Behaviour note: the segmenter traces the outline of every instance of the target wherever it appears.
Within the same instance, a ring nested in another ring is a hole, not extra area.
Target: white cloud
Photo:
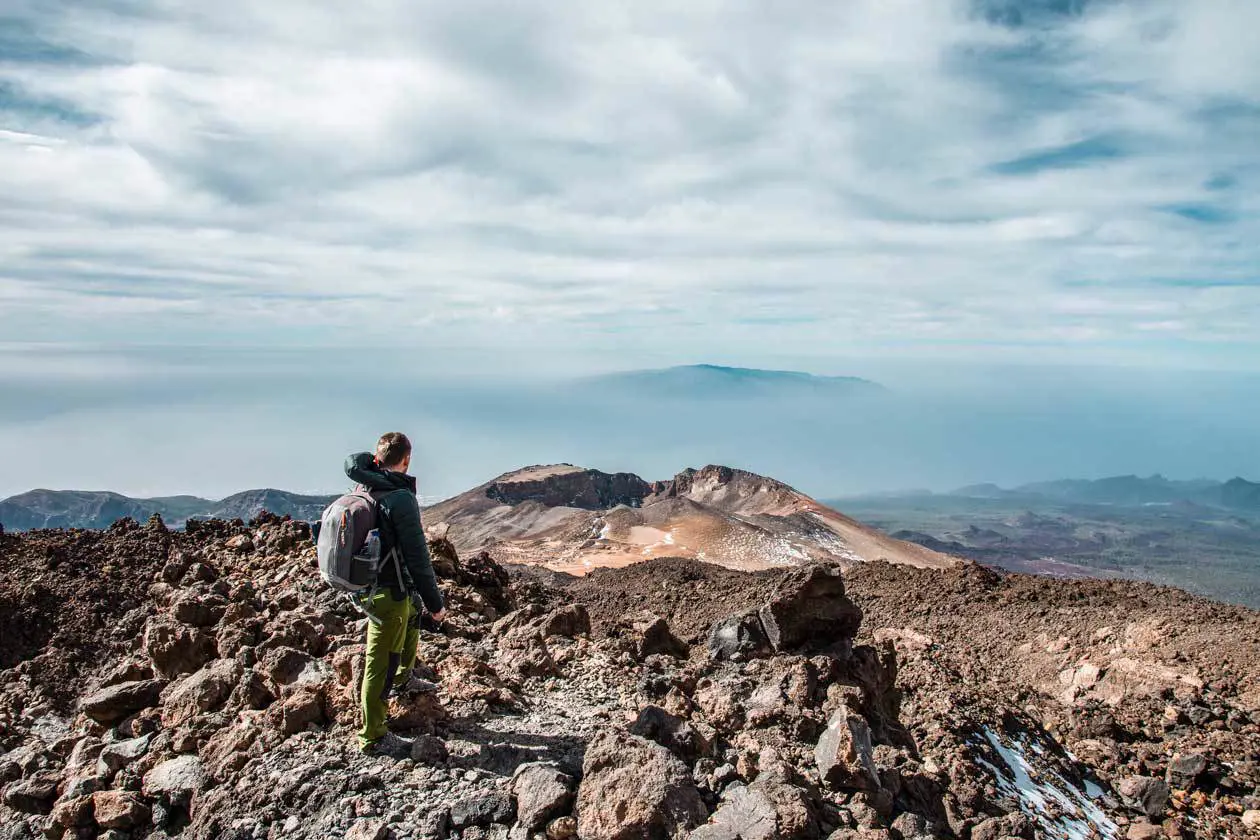
[[[675,340],[680,355],[733,354],[747,338],[746,320],[779,349],[817,354],[832,344],[916,340],[987,347],[1001,342],[1162,342],[1164,356],[1189,353],[1194,342],[1228,343],[1260,366],[1260,162],[1252,142],[1260,123],[1260,58],[1247,36],[1260,25],[1260,6],[1224,0],[1089,3],[1081,15],[1024,14],[1024,26],[1004,26],[976,12],[980,3],[868,0],[847,3],[793,2],[764,8],[726,2],[553,4],[367,2],[352,11],[292,1],[25,5],[15,13],[32,47],[0,58],[0,328],[14,342],[74,336],[91,341],[306,341],[370,319],[414,326],[416,343],[627,347]]]

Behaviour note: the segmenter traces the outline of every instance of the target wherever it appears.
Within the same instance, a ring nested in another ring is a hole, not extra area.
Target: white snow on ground
[[[1080,790],[1046,762],[1039,767],[1035,757],[1044,755],[1044,749],[1032,739],[1003,737],[986,727],[984,737],[1000,758],[1003,766],[996,766],[983,759],[979,760],[994,776],[1001,792],[1018,800],[1019,806],[1025,813],[1039,818],[1043,833],[1038,835],[1055,840],[1118,840],[1120,834],[1117,826],[1094,801],[1103,791],[1086,780],[1084,791]]]

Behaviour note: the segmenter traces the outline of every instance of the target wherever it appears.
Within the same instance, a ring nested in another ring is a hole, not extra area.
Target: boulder
[[[631,624],[631,638],[634,648],[634,656],[640,660],[655,654],[662,654],[678,658],[686,658],[689,653],[689,647],[675,636],[670,630],[666,621],[658,616],[645,614],[634,619]]]
[[[345,835],[345,840],[384,840],[389,837],[390,833],[384,821],[379,819],[361,819],[355,821],[347,831]]]
[[[1207,761],[1203,755],[1196,753],[1179,754],[1174,755],[1169,763],[1166,776],[1168,785],[1175,789],[1188,790],[1195,786],[1198,779],[1207,768]]]
[[[148,822],[150,818],[150,810],[134,792],[119,790],[109,790],[96,792],[92,797],[95,820],[103,828],[124,830],[139,826]]]
[[[184,674],[195,672],[208,662],[217,657],[217,650],[213,634],[201,628],[189,627],[179,623],[169,616],[157,616],[149,619],[145,628],[142,644],[144,650],[152,662],[155,673],[168,679]]]
[[[447,719],[448,713],[437,694],[432,692],[405,692],[392,695],[388,704],[389,726],[394,729],[418,731],[427,734],[432,734],[436,725]]]
[[[820,836],[820,826],[816,804],[816,792],[807,788],[794,770],[771,751],[766,751],[759,758],[759,768],[755,779],[749,786],[749,792],[759,794],[773,805],[777,829],[777,836],[789,840],[812,840]]]
[[[277,647],[267,651],[256,668],[269,680],[272,692],[278,694],[281,688],[299,681],[318,682],[329,673],[326,665],[305,651],[290,647]]]
[[[1143,776],[1133,776],[1122,779],[1116,784],[1115,789],[1126,806],[1152,819],[1161,819],[1166,808],[1170,794],[1169,786],[1164,780]]]
[[[539,630],[544,637],[554,636],[569,637],[575,637],[581,635],[589,635],[591,631],[591,624],[589,615],[585,607],[579,604],[573,604],[555,609],[548,613],[538,621]]]
[[[106,780],[112,779],[113,775],[143,756],[147,753],[152,739],[152,734],[125,740],[105,745],[100,751],[96,764],[96,775]]]
[[[507,634],[500,639],[497,663],[504,673],[512,672],[523,678],[559,675],[560,671],[549,650],[541,633],[530,627],[523,627]]]
[[[17,812],[32,814],[48,814],[57,795],[57,780],[50,776],[38,775],[29,779],[12,783],[4,790],[3,801],[5,805]]]
[[[106,725],[112,724],[138,711],[158,705],[165,682],[160,680],[148,679],[123,682],[100,689],[82,698],[79,704],[80,710],[91,719]]]
[[[461,830],[474,826],[483,826],[512,823],[514,812],[512,801],[507,793],[499,791],[488,794],[483,794],[466,797],[457,801],[450,806],[449,821],[451,828]]]
[[[824,647],[853,638],[857,633],[862,617],[861,611],[845,594],[842,572],[838,567],[813,563],[789,573],[778,586],[770,599],[760,610],[758,614],[768,641],[775,651],[791,650],[806,645]]]
[[[672,837],[705,821],[708,813],[687,767],[661,746],[645,739],[615,730],[602,730],[591,739],[586,750],[583,766],[583,779],[578,791],[576,806],[578,833],[585,840],[654,840]]]
[[[655,742],[669,749],[672,754],[689,763],[693,762],[704,750],[706,746],[703,739],[687,721],[657,706],[649,705],[641,710],[635,721],[629,727],[630,732]]]
[[[929,837],[931,833],[927,820],[921,815],[911,812],[903,812],[891,823],[890,830],[894,837],[900,837],[904,840],[917,840],[917,838]]]
[[[445,763],[449,757],[448,749],[443,741],[436,736],[423,734],[416,737],[413,741],[411,752],[411,760],[418,764],[436,765]]]
[[[173,801],[186,799],[205,785],[205,774],[200,759],[194,755],[183,755],[158,764],[144,775],[142,785],[144,796],[151,798],[162,798]]]
[[[204,594],[190,591],[182,594],[171,603],[170,610],[172,616],[178,621],[184,624],[197,627],[211,627],[219,622],[228,606],[227,598],[215,593]]]
[[[322,689],[318,686],[300,685],[280,702],[272,704],[267,710],[266,715],[268,722],[286,737],[306,729],[311,724],[324,722],[325,708]]]
[[[1032,840],[1035,836],[1035,827],[1031,819],[1021,812],[1016,811],[999,817],[993,817],[983,820],[972,828],[971,840],[1011,840],[1016,837],[1025,840]]]
[[[163,700],[162,721],[164,728],[173,728],[202,714],[218,709],[229,697],[243,674],[243,667],[234,659],[219,659],[172,686],[166,693]]]
[[[709,822],[693,831],[689,836],[690,840],[776,840],[779,836],[777,826],[777,813],[774,805],[763,791],[754,791],[741,784],[736,783],[729,786],[723,794],[721,803]]]
[[[543,763],[527,763],[518,767],[513,776],[510,789],[517,801],[517,822],[530,832],[541,830],[551,819],[567,814],[573,804],[575,785],[575,780],[554,765]]]
[[[821,779],[833,789],[840,789],[873,791],[879,788],[879,777],[873,760],[870,728],[864,718],[846,709],[840,709],[832,715],[827,728],[817,742],[814,755]]]
[[[717,660],[727,660],[737,657],[750,657],[766,651],[769,645],[766,634],[756,610],[751,610],[730,616],[714,624],[709,632],[707,643],[710,658]]]
[[[64,797],[56,802],[52,809],[51,816],[52,822],[65,828],[81,827],[91,825],[94,818],[94,798],[91,794],[68,798]]]

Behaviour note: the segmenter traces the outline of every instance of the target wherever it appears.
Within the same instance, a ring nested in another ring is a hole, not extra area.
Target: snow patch
[[[1083,791],[1059,773],[1049,762],[1036,760],[1047,754],[1043,746],[1025,735],[1012,738],[985,728],[983,732],[984,739],[999,759],[1001,767],[983,758],[977,760],[993,774],[1000,792],[1017,800],[1020,808],[1028,815],[1038,818],[1043,831],[1040,835],[1053,840],[1120,840],[1119,828],[1095,802],[1104,792],[1086,779]]]

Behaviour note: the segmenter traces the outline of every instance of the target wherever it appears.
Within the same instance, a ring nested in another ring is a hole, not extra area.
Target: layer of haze
[[[64,489],[112,489],[132,495],[194,494],[213,497],[264,485],[305,492],[343,488],[340,459],[351,450],[369,448],[381,431],[398,428],[415,436],[422,494],[430,500],[460,492],[505,471],[533,463],[568,462],[663,479],[688,466],[723,463],[775,476],[817,496],[924,487],[939,490],[987,480],[1009,485],[1041,479],[1161,472],[1171,477],[1260,478],[1255,417],[1260,416],[1260,378],[1255,375],[909,363],[839,360],[815,373],[869,376],[887,387],[886,391],[796,393],[789,399],[772,399],[720,382],[684,396],[646,394],[623,384],[608,385],[579,373],[542,377],[520,364],[508,373],[416,374],[404,358],[312,352],[170,353],[88,358],[60,353],[65,369],[19,375],[11,368],[0,382],[6,397],[0,408],[0,497],[40,486]]]

